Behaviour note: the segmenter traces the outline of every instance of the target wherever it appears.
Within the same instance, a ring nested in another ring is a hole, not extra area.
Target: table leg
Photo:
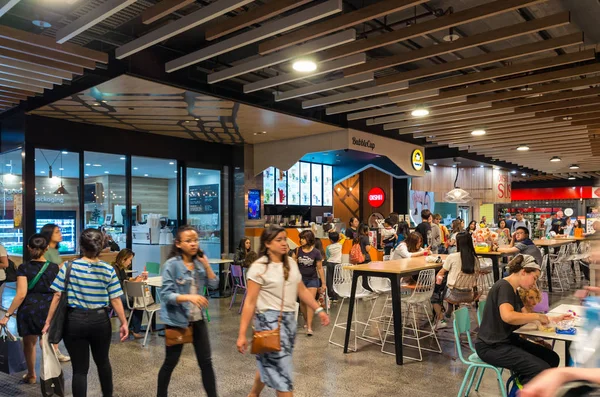
[[[551,262],[549,254],[549,250],[548,248],[548,253],[546,261],[546,270],[547,276],[548,290],[551,294],[552,290],[552,275]]]
[[[494,280],[495,282],[499,280],[501,277],[501,270],[499,264],[499,256],[493,255],[495,256],[491,256],[493,270]]]
[[[572,365],[572,361],[570,352],[571,342],[569,341],[565,341],[565,367],[569,367]]]
[[[402,317],[401,308],[400,285],[400,275],[390,275],[391,287],[391,295],[393,310],[394,332],[396,363],[398,365],[403,365],[403,356],[402,333]]]
[[[164,336],[164,326],[163,326],[159,328],[157,327],[156,320],[157,314],[155,313],[152,317],[152,319],[151,324],[148,324],[149,327],[151,327],[150,330],[151,332],[155,331],[160,330],[159,336]],[[158,302],[157,297],[157,288],[153,286],[152,286],[150,290],[153,298],[155,302]]]
[[[350,298],[348,314],[344,345],[344,353],[348,353],[348,346],[351,332],[352,320],[355,303],[356,292],[357,284],[358,277],[360,276],[357,271],[353,271],[353,276],[351,290],[351,294]]]

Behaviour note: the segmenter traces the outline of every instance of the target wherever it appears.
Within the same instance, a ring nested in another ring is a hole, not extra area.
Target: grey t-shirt
[[[487,300],[482,319],[478,335],[478,340],[488,344],[509,343],[514,331],[521,326],[508,324],[502,320],[499,307],[506,302],[513,306],[514,310],[520,312],[523,306],[523,304],[519,296],[508,281],[501,279],[493,285],[488,293]]]
[[[520,253],[524,255],[531,255],[535,259],[537,264],[541,266],[543,265],[543,258],[541,252],[537,246],[535,246],[530,239],[528,244],[526,239],[524,242],[519,242],[515,243],[514,247],[519,249]]]

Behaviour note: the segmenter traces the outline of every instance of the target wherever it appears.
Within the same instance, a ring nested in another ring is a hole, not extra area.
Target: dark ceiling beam
[[[526,21],[530,21],[535,19],[534,15],[530,12],[528,8],[521,8],[517,10],[517,11],[522,18]],[[542,30],[537,32],[538,36],[545,40],[551,39],[552,37],[546,30]],[[554,51],[559,55],[564,55],[565,53],[564,49],[559,48],[555,50]]]

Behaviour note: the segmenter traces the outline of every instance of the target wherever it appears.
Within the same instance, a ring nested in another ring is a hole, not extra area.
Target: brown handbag
[[[278,325],[276,329],[271,330],[257,331],[253,328],[253,339],[251,349],[251,354],[260,354],[281,351],[281,342],[280,333],[282,317],[284,305],[285,285],[286,281],[284,278],[283,285],[282,299],[280,313],[278,319]]]
[[[181,344],[192,343],[193,341],[193,329],[191,325],[185,328],[166,328],[165,333],[165,338],[166,346],[172,346]]]

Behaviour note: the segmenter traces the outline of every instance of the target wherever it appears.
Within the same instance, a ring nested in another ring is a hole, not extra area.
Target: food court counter
[[[245,228],[245,236],[251,239],[252,247],[254,251],[258,251],[260,243],[260,237],[264,229],[265,228]],[[294,244],[299,245],[299,235],[302,230],[310,230],[310,228],[306,228],[286,227],[287,236]],[[345,262],[349,262],[348,258],[352,245],[352,241],[347,239],[346,239],[342,247],[343,261]],[[369,253],[371,257],[372,261],[379,261],[383,260],[383,251],[380,251],[372,247]],[[331,244],[330,240],[327,238],[320,238],[324,249]]]

